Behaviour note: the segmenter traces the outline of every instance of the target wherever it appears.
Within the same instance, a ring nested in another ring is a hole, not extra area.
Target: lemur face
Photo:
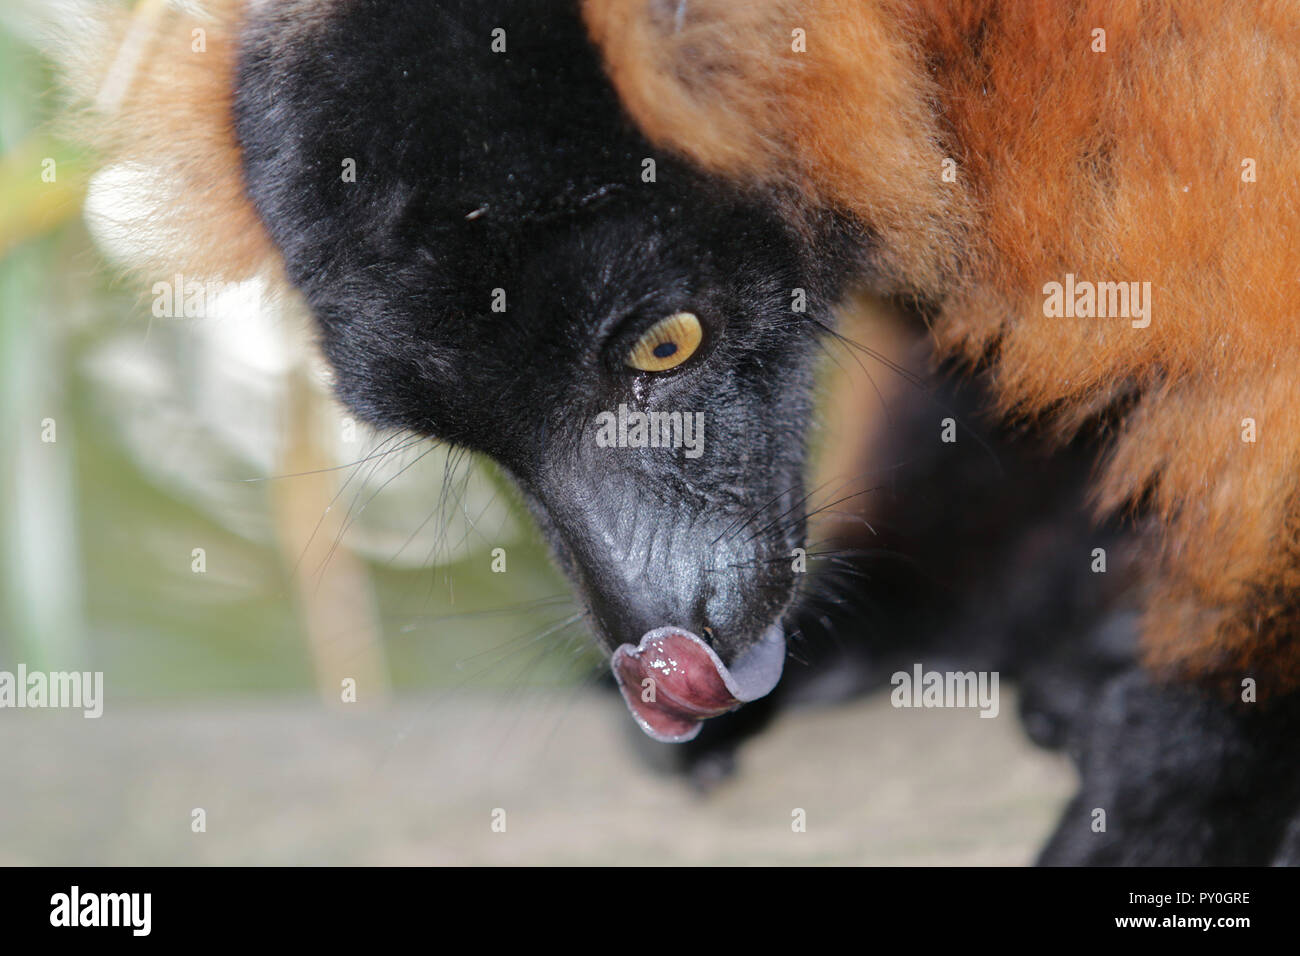
[[[1017,678],[1032,737],[1078,755],[1081,782],[1042,858],[1045,863],[1295,863],[1300,852],[1295,743],[1300,712],[1300,402],[1300,295],[1293,250],[1300,223],[1300,111],[1285,109],[1300,76],[1293,4],[1019,3],[977,0],[206,0],[201,3],[51,3],[52,33],[88,144],[152,196],[123,195],[141,275],[236,281],[282,266],[315,315],[341,398],[358,417],[483,452],[514,478],[584,603],[635,719],[659,740],[689,740],[704,719],[772,690],[785,660],[783,618],[823,629],[835,647],[804,690],[821,699],[876,687],[894,665],[920,669],[922,655]],[[846,281],[918,306],[914,323],[883,319],[876,332],[917,349],[901,366],[861,346],[908,384],[846,434],[845,467],[887,471],[895,493],[870,502],[889,530],[844,565],[866,583],[822,606],[816,594],[792,608],[815,337]],[[726,725],[678,756],[716,780]],[[908,365],[923,353],[962,368],[965,385],[915,379]],[[987,436],[956,424],[988,413],[1004,423]],[[1131,290],[1128,304],[1098,308],[1102,287]],[[1108,836],[1092,826],[1098,806],[1113,814]],[[753,707],[730,727],[761,723],[767,708]],[[1025,439],[1059,447],[1048,464]],[[1076,309],[1057,307],[1077,278]]]
[[[791,551],[802,542],[804,434],[810,417],[815,330],[828,309],[830,264],[817,267],[806,235],[796,237],[772,210],[655,152],[624,119],[570,4],[521,3],[514,15],[417,3],[345,6],[337,17],[283,49],[270,28],[244,43],[236,85],[236,116],[248,191],[320,324],[323,347],[337,374],[337,392],[356,414],[379,426],[406,428],[488,454],[515,478],[585,604],[637,720],[650,735],[672,741],[694,737],[699,720],[769,692],[779,678],[785,651],[780,621],[796,591]],[[491,48],[498,27],[505,51]]]

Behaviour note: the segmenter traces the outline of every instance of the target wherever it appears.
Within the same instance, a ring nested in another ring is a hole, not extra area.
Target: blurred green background
[[[55,136],[50,120],[60,107],[50,67],[27,41],[22,20],[6,12],[0,23],[0,390],[3,410],[0,477],[3,601],[0,617],[0,666],[23,660],[30,668],[104,670],[114,700],[319,690],[337,698],[338,675],[365,674],[360,699],[406,688],[564,684],[590,676],[596,659],[584,651],[572,604],[506,485],[490,471],[430,443],[372,433],[347,421],[329,396],[303,320],[290,309],[201,319],[156,318],[147,285],[128,279],[96,249],[80,211],[94,161]],[[506,551],[507,573],[492,573],[492,548]],[[205,570],[196,570],[195,548],[202,548]]]

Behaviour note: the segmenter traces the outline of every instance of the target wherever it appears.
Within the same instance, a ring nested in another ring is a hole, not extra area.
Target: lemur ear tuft
[[[962,187],[943,180],[944,142],[930,103],[934,96],[918,53],[905,38],[893,5],[849,0],[746,0],[583,0],[584,19],[621,100],[633,121],[657,145],[677,152],[709,172],[758,186],[788,190],[806,203],[852,215],[876,236],[877,284],[900,291],[933,293],[951,278],[970,216],[970,201]]]
[[[64,132],[98,151],[104,169],[91,183],[87,216],[94,232],[132,271],[150,275],[186,274],[235,281],[279,271],[279,258],[244,190],[231,110],[241,0],[212,0],[180,6],[161,0],[140,0],[132,10],[103,4],[64,3],[64,14],[50,31],[49,48],[76,103]]]

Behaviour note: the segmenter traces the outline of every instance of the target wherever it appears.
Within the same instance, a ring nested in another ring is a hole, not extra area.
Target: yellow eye
[[[702,328],[696,316],[688,312],[680,312],[663,319],[646,332],[636,344],[625,360],[627,365],[642,371],[657,372],[669,370],[682,364],[697,350],[702,340]]]

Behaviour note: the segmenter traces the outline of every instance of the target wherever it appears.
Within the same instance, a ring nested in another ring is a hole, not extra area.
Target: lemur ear
[[[217,0],[180,7],[161,0],[141,0],[132,11],[102,4],[71,4],[76,16],[62,18],[50,45],[78,107],[69,120],[71,136],[96,148],[105,166],[92,185],[87,214],[97,232],[135,271],[157,275],[177,273],[236,281],[279,270],[279,258],[243,188],[240,157],[231,111],[241,0]]]
[[[806,203],[851,214],[877,238],[875,265],[884,284],[902,291],[934,292],[950,273],[969,217],[969,201],[962,188],[943,181],[944,141],[929,103],[933,93],[921,62],[887,5],[848,0],[745,0],[583,0],[584,19],[619,96],[634,123],[657,145],[677,152],[708,171],[735,180],[788,191]]]

